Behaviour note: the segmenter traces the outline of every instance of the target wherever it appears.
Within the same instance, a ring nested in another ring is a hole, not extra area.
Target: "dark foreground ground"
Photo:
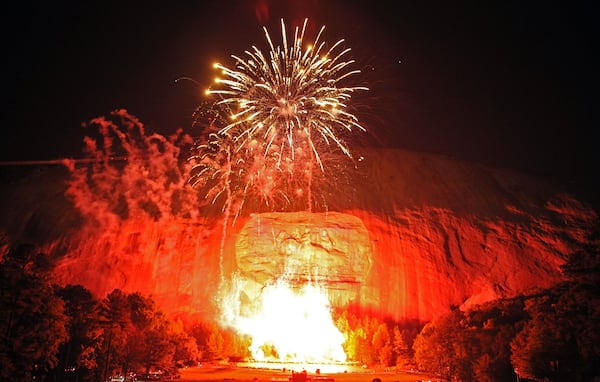
[[[402,372],[393,372],[370,370],[354,370],[343,372],[318,372],[307,368],[306,378],[299,374],[301,370],[297,372],[286,369],[275,370],[240,367],[219,367],[207,366],[205,367],[189,368],[180,370],[181,377],[181,381],[206,381],[219,382],[223,381],[234,382],[252,381],[259,382],[305,382],[371,382],[378,377],[381,382],[429,381],[436,382],[440,379],[421,374]]]

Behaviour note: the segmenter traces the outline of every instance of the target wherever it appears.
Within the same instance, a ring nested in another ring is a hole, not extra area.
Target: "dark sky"
[[[279,18],[294,26],[308,16],[313,30],[326,25],[325,40],[332,42],[344,38],[371,91],[355,98],[360,116],[372,136],[386,146],[444,154],[463,159],[552,177],[594,193],[598,185],[597,99],[595,82],[598,10],[593,1],[474,1],[470,2],[299,0],[212,0],[204,1],[169,1],[24,2],[2,11],[3,66],[4,82],[0,161],[38,160],[80,156],[84,132],[81,123],[123,107],[142,120],[149,130],[167,134],[180,127],[194,135],[191,125],[192,114],[213,76],[211,65],[215,60],[229,64],[229,54],[241,54],[253,45],[267,50],[261,27],[266,25],[275,39],[280,36]],[[188,81],[174,82],[178,77],[191,77],[203,85]]]

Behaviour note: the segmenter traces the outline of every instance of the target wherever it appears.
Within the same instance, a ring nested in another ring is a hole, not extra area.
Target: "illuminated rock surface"
[[[283,280],[295,289],[299,289],[308,282],[313,283],[328,290],[331,304],[338,306],[344,306],[359,300],[365,293],[366,281],[371,270],[372,248],[368,232],[361,220],[351,215],[333,212],[327,213],[313,213],[297,212],[295,213],[270,213],[253,215],[238,234],[235,249],[237,271],[244,284],[242,296],[251,301],[256,301],[265,285],[274,283],[279,280]]]
[[[293,284],[315,279],[326,285],[332,303],[336,306],[352,305],[397,318],[429,319],[447,311],[451,305],[468,305],[551,285],[561,279],[559,268],[569,254],[585,241],[586,234],[598,217],[591,207],[538,179],[513,172],[488,168],[446,157],[398,150],[379,150],[367,153],[352,184],[331,190],[328,213],[272,213],[239,218],[228,230],[221,263],[220,258],[222,223],[213,219],[145,215],[129,207],[127,214],[109,213],[93,222],[78,211],[64,194],[68,173],[64,168],[54,167],[32,171],[25,177],[14,177],[7,173],[0,192],[3,213],[0,219],[0,245],[4,249],[18,242],[36,243],[59,258],[54,280],[62,284],[80,283],[102,297],[114,288],[152,294],[160,306],[173,315],[209,315],[215,313],[215,298],[219,287],[221,264],[226,279],[234,273],[245,281],[244,299],[251,301],[264,283],[284,274]]]

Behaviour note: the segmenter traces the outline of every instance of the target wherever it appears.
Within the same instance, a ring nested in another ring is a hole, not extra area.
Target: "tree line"
[[[222,329],[216,323],[197,322],[186,328],[181,321],[169,319],[155,304],[152,298],[138,293],[125,293],[117,288],[102,299],[95,298],[92,293],[81,285],[58,286],[49,282],[53,264],[51,257],[43,253],[36,252],[35,247],[30,245],[21,245],[3,254],[0,264],[0,381],[104,381],[113,374],[125,375],[129,372],[147,373],[151,370],[169,370],[195,364],[201,360],[218,358],[226,354],[244,354],[249,344],[249,340],[234,335],[230,330]]]
[[[570,256],[562,267],[566,280],[548,289],[540,290],[525,295],[490,302],[466,311],[455,308],[448,314],[426,324],[415,340],[413,348],[415,361],[419,369],[435,372],[446,380],[473,381],[587,381],[600,380],[600,279],[599,236],[597,228],[586,246]]]

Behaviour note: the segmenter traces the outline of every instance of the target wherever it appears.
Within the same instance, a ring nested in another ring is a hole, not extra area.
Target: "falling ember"
[[[250,347],[253,357],[256,361],[280,361],[300,363],[340,363],[346,361],[346,355],[342,346],[345,340],[343,334],[335,327],[331,315],[331,308],[327,296],[320,287],[310,284],[306,284],[298,291],[293,290],[284,280],[278,280],[275,284],[266,286],[254,312],[248,316],[236,315],[230,317],[234,322],[227,323],[233,326],[241,333],[251,336],[252,342]],[[227,301],[236,301],[235,297]]]

